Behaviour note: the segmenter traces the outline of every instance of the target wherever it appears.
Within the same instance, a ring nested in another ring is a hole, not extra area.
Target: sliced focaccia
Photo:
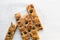
[[[16,29],[17,27],[15,24],[14,26],[12,22],[11,24],[6,35],[5,40],[12,40],[13,37]]]
[[[24,26],[24,22],[23,17],[22,19],[19,13],[18,13],[16,14],[15,15],[15,16],[18,28],[19,28],[22,38],[22,40],[29,40],[29,36],[27,31],[25,27]],[[17,21],[17,19],[18,19],[18,20]]]
[[[30,15],[26,15],[24,18],[25,22],[25,26],[28,31],[28,32],[30,35],[32,39],[33,40],[38,40],[39,38],[37,31],[34,24],[33,23],[30,17],[28,16]]]
[[[28,5],[27,8],[26,8],[28,13],[30,17],[37,29],[38,30],[42,30],[43,29],[40,21],[36,13],[34,6],[31,4],[32,5]]]

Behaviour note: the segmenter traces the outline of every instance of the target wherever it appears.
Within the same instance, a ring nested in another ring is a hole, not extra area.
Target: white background
[[[7,32],[11,22],[13,22],[15,25],[14,13],[19,12],[20,12],[22,16],[26,13],[25,7],[27,7],[25,6],[31,3],[33,3],[37,12],[37,16],[38,15],[44,29],[43,30],[38,32],[40,39],[38,40],[60,40],[60,1],[58,0],[0,0],[0,40],[4,40],[5,38],[5,36]],[[13,40],[22,40],[21,37],[19,30],[17,29],[14,36]]]

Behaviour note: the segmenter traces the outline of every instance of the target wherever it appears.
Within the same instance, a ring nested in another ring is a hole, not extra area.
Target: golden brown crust
[[[16,26],[11,23],[11,26],[10,26],[6,35],[6,36],[5,40],[12,40],[13,37],[16,29]]]
[[[21,36],[22,36],[22,40],[29,40],[29,34],[30,34],[30,36],[32,37],[32,40],[38,40],[39,38],[38,34],[37,34],[37,30],[42,30],[43,29],[40,21],[37,15],[36,15],[36,12],[34,6],[32,4],[30,5],[28,5],[26,9],[27,9],[27,12],[29,13],[24,17],[24,19],[23,18],[21,18],[20,13],[17,13],[15,14],[15,19],[16,19],[17,26],[13,25],[12,23],[11,26],[9,28],[8,32],[7,32],[5,40],[12,40],[14,33],[15,33],[16,27],[18,26],[19,29],[21,33]],[[29,14],[29,15],[28,14]],[[27,32],[28,31],[28,32]]]
[[[17,22],[21,17],[19,12],[15,14],[15,18]]]
[[[33,40],[38,40],[39,38],[38,33],[37,35],[37,31],[30,17],[28,16],[30,15],[26,15],[24,19],[26,23],[27,20],[28,23],[24,25],[26,25],[26,29],[27,29],[32,39]]]
[[[18,19],[17,18],[20,20],[16,20],[18,27],[21,33],[22,39],[23,40],[29,40],[29,36],[27,31],[25,27],[24,26],[24,19],[21,18],[21,15],[19,19],[18,17],[19,17],[20,14],[15,14],[18,15],[18,16],[14,18]]]
[[[32,5],[28,5],[27,8],[26,8],[29,15],[31,19],[35,25],[38,24],[40,25],[38,26],[36,26],[37,30],[42,30],[43,29],[40,21],[36,13],[34,6],[31,4]]]

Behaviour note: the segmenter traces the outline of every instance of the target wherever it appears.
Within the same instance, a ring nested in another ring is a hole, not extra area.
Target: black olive
[[[28,24],[28,21],[25,21],[25,24]]]
[[[27,31],[30,32],[30,30]]]
[[[12,33],[8,32],[9,35]]]
[[[8,31],[8,37],[12,36],[11,35],[10,31],[9,33]]]
[[[21,35],[23,35],[22,32]]]
[[[34,12],[32,11],[34,10],[30,10],[30,13]]]
[[[41,24],[36,24],[35,26],[41,27]]]
[[[21,22],[18,22],[19,25]]]
[[[38,24],[39,27],[41,27],[41,24]]]
[[[17,22],[19,19],[16,19]]]
[[[24,34],[27,34],[27,32],[24,32]]]
[[[35,27],[31,28],[34,29],[35,29]]]

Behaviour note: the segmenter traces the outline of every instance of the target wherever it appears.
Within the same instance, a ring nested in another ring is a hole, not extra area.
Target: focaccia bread
[[[5,40],[12,40],[13,37],[17,27],[15,24],[14,26],[12,22],[11,24],[6,35]]]
[[[22,19],[19,13],[16,13],[15,16],[18,28],[19,28],[22,38],[22,40],[29,40],[29,36],[27,31],[25,27],[24,26],[24,22],[23,17]],[[17,19],[18,19],[18,20],[17,21]]]
[[[28,13],[30,17],[37,29],[38,30],[42,30],[43,29],[40,21],[36,13],[34,6],[31,4],[26,7],[28,8],[26,8]]]
[[[30,15],[26,15],[24,18],[25,22],[25,26],[28,31],[28,32],[30,35],[32,39],[33,40],[38,40],[39,38],[37,31],[30,17],[28,16]]]

